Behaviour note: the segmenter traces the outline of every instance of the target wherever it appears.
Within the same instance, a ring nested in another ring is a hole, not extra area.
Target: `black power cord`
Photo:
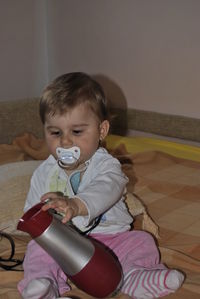
[[[23,263],[23,260],[21,260],[13,258],[15,254],[15,244],[13,239],[9,234],[2,232],[0,232],[0,241],[4,238],[5,238],[9,241],[11,250],[10,253],[9,257],[7,258],[0,257],[0,268],[3,268],[4,270],[11,271],[22,271],[24,270],[16,269],[15,268]]]

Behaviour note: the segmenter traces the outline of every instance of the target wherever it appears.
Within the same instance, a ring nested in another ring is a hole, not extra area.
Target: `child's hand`
[[[48,192],[41,197],[41,201],[44,202],[48,199],[50,200],[42,207],[42,210],[45,211],[51,208],[56,210],[56,211],[61,213],[64,214],[62,221],[64,223],[65,223],[70,220],[74,217],[79,215],[79,209],[80,201],[78,198],[74,198],[70,199],[66,196],[62,195],[62,193],[58,192]]]

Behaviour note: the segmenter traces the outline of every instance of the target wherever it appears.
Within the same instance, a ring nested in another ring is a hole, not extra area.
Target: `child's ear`
[[[100,125],[100,140],[102,141],[107,135],[109,131],[110,125],[108,120],[104,120]]]

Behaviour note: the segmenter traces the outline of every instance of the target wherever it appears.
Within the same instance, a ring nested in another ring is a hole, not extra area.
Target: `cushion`
[[[0,218],[0,230],[7,232],[5,233],[20,234],[24,234],[16,229],[16,225],[18,221],[23,214],[23,209],[30,183],[30,179],[34,170],[38,167],[41,161],[36,161],[30,160],[32,161],[24,161],[5,164],[0,166],[0,205],[1,209]]]

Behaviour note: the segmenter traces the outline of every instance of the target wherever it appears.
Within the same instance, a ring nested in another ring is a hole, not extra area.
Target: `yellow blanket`
[[[141,200],[147,208],[153,220],[158,224],[160,237],[157,240],[160,248],[162,261],[170,267],[177,268],[186,273],[186,279],[181,289],[174,294],[164,297],[175,299],[195,299],[200,298],[200,190],[200,149],[196,147],[185,146],[183,145],[150,139],[121,137],[117,136],[109,136],[106,141],[107,148],[121,161],[124,172],[128,175],[130,181],[128,185],[128,190]],[[26,134],[15,139],[12,145],[0,145],[0,164],[33,159],[39,160],[44,159],[48,154],[43,140],[36,139],[33,135]],[[16,289],[16,284],[22,276],[24,272],[12,272],[0,271],[0,298],[5,299],[16,299],[20,297]],[[23,256],[27,241],[24,236],[17,236],[15,240],[17,249],[17,257]],[[73,295],[83,299],[92,298],[74,287],[67,296]],[[135,223],[135,229],[141,229],[141,216],[137,216]],[[5,254],[6,249],[0,246],[0,255]],[[129,297],[119,294],[117,298],[124,299]]]

